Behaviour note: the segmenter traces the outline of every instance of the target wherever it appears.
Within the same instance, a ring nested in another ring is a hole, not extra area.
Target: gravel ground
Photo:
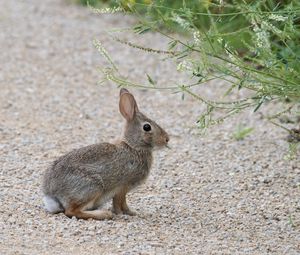
[[[205,108],[189,98],[180,101],[180,95],[156,91],[134,90],[139,106],[170,133],[172,149],[156,152],[155,162],[148,181],[129,195],[129,205],[138,212],[137,216],[115,216],[113,220],[103,221],[69,219],[62,214],[52,215],[46,213],[42,206],[40,186],[42,174],[50,162],[60,155],[74,148],[98,142],[111,140],[120,134],[122,119],[118,111],[118,90],[115,85],[105,84],[101,86],[96,84],[100,76],[96,68],[104,62],[92,45],[92,38],[100,39],[126,74],[137,81],[145,78],[145,72],[149,73],[161,83],[171,83],[182,78],[173,71],[174,66],[167,61],[161,62],[157,56],[147,55],[110,40],[104,32],[106,28],[125,27],[133,22],[129,17],[104,15],[98,16],[90,14],[89,10],[57,0],[46,0],[8,1],[0,0],[0,43],[1,47],[0,62],[0,179],[1,183],[0,190],[0,246],[1,254],[300,254],[300,179],[299,158],[293,161],[283,160],[288,151],[288,146],[285,140],[286,133],[261,120],[258,114],[245,113],[209,130],[205,136],[199,136],[194,119]],[[230,137],[239,122],[256,128],[254,132],[244,140],[237,142]],[[152,47],[162,47],[166,44],[158,35],[149,34],[136,40],[145,45],[151,40]],[[222,82],[203,88],[203,94],[214,95]]]

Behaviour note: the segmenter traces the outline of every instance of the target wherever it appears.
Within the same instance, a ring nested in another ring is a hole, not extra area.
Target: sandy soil
[[[172,83],[181,79],[180,74],[176,74],[171,63],[159,61],[159,57],[145,54],[111,41],[104,32],[107,28],[128,26],[133,21],[122,16],[92,15],[87,9],[70,5],[58,0],[46,0],[8,1],[0,0],[0,165],[0,246],[1,254],[300,254],[300,179],[299,158],[292,161],[283,159],[288,152],[284,131],[276,128],[260,119],[259,114],[254,115],[248,112],[238,116],[217,127],[210,129],[205,136],[200,136],[195,124],[196,117],[205,108],[191,99],[181,100],[180,95],[159,91],[133,90],[141,109],[154,119],[170,133],[172,150],[157,151],[154,166],[147,182],[129,195],[129,205],[139,213],[135,217],[117,216],[108,221],[86,221],[66,218],[63,214],[51,215],[45,212],[42,205],[40,186],[43,173],[48,164],[58,156],[74,148],[98,142],[111,140],[120,134],[122,120],[118,110],[118,89],[111,84],[97,85],[100,76],[96,66],[103,65],[104,61],[92,45],[92,39],[96,38],[102,41],[124,73],[138,81],[145,79],[145,73],[149,73],[161,83]],[[232,133],[240,122],[256,128],[254,132],[243,141],[236,141],[231,138]],[[137,40],[146,46],[150,39],[152,47],[163,47],[166,43],[157,35],[149,34]],[[220,82],[203,88],[203,93],[213,95]]]

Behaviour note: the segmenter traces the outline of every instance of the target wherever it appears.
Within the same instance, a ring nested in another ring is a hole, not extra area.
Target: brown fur
[[[126,195],[129,190],[130,189],[126,186],[125,186],[120,189],[120,190],[113,198],[113,212],[117,214],[121,214],[121,213],[133,216],[137,214],[136,213],[130,210],[127,204],[126,199]]]
[[[121,213],[132,215],[136,215],[128,207],[126,201],[126,194],[133,188],[143,183],[148,176],[152,161],[152,151],[154,147],[161,147],[166,146],[169,140],[168,134],[156,123],[148,118],[138,110],[138,107],[134,98],[126,89],[121,89],[119,108],[126,122],[123,134],[120,140],[114,144],[106,143],[95,144],[75,150],[61,157],[53,163],[51,167],[46,170],[43,183],[43,190],[45,197],[45,204],[49,211],[54,213],[62,211],[69,217],[73,216],[84,219],[93,218],[98,220],[111,218],[111,212],[96,209],[102,206],[107,199],[113,198],[113,211],[118,214]],[[146,132],[142,127],[146,124],[151,125],[151,130]]]
[[[83,219],[87,219],[92,218],[98,220],[110,219],[112,218],[112,214],[110,211],[106,210],[90,210],[92,211],[84,210],[83,211],[82,206],[83,205],[79,206],[76,204],[71,204],[65,211],[65,215],[69,217],[71,217],[75,216],[76,218]]]

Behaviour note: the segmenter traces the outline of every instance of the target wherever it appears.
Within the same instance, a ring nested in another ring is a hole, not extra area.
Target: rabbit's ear
[[[127,89],[123,88],[121,88],[120,91],[120,96],[125,93],[130,93]]]
[[[124,118],[128,121],[132,120],[133,119],[135,114],[138,110],[137,104],[135,100],[133,95],[129,93],[130,92],[126,89],[122,88],[120,91],[120,98],[119,105],[119,109]]]

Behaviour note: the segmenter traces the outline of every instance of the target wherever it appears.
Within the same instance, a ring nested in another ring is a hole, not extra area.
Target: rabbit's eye
[[[144,124],[143,129],[143,130],[147,132],[151,131],[151,127],[150,124]]]

